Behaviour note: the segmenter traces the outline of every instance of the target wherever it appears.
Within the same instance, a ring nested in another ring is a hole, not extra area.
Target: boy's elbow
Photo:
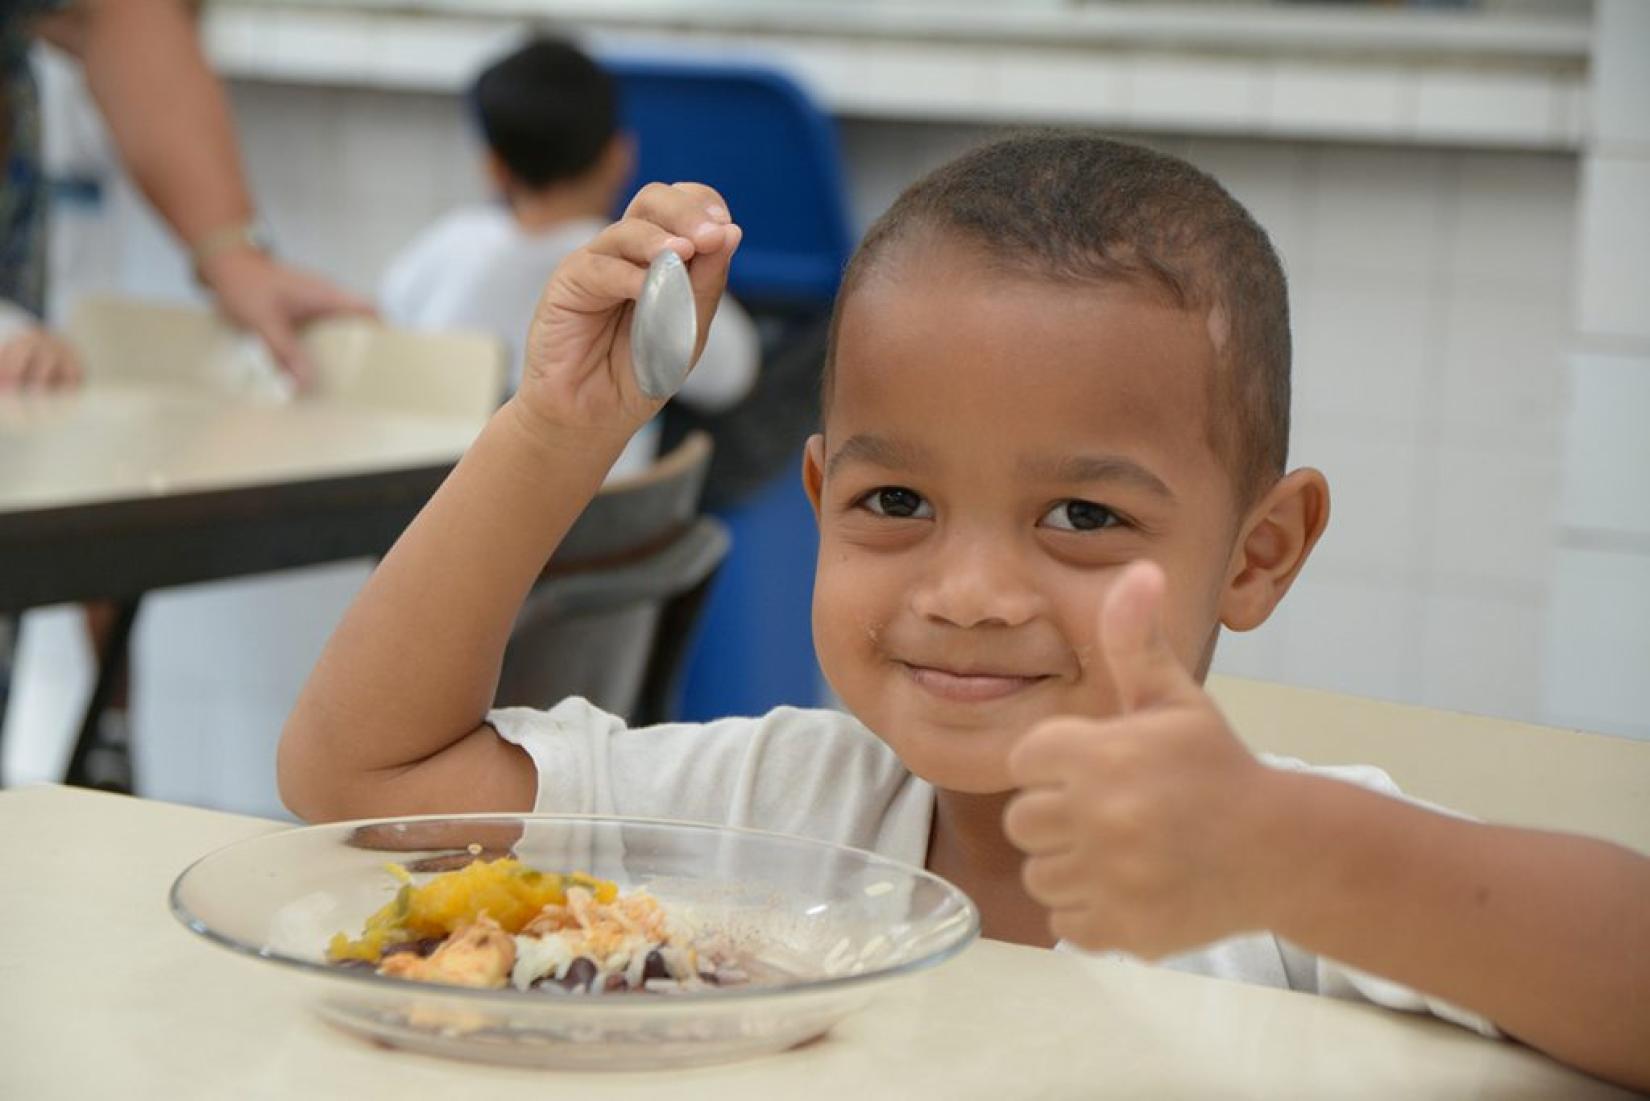
[[[341,780],[341,770],[325,768],[315,744],[320,740],[295,714],[287,722],[277,748],[276,768],[278,793],[283,803],[294,815],[306,822],[322,822],[350,817],[346,801],[348,785]]]

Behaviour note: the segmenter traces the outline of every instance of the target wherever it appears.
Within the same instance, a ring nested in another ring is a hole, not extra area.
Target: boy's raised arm
[[[689,262],[702,335],[707,331],[741,235],[717,193],[702,185],[652,185],[640,191],[623,218],[562,263],[541,298],[527,341],[525,375],[517,394],[496,413],[463,459],[382,561],[329,640],[284,729],[277,762],[282,798],[302,818],[320,819],[443,811],[529,809],[535,798],[534,770],[527,756],[483,726],[511,625],[526,592],[631,435],[663,404],[646,398],[635,385],[629,352],[629,316],[652,256],[669,247]]]

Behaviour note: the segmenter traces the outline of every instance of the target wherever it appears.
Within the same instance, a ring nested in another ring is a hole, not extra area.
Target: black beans
[[[565,988],[570,990],[582,987],[588,989],[598,973],[598,969],[595,962],[585,957],[579,957],[572,962],[560,984]]]
[[[386,958],[394,954],[409,953],[415,954],[421,958],[426,958],[433,954],[445,941],[446,937],[428,937],[413,941],[401,942],[385,947],[382,952],[382,957]]]
[[[660,952],[656,950],[651,950],[645,959],[642,977],[642,983],[655,979],[667,979],[671,978],[669,970]]]

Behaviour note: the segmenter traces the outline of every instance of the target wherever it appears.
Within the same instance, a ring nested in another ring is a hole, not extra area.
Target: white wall
[[[1559,433],[1567,401],[1560,368],[1571,316],[1578,163],[1570,155],[1150,136],[1143,140],[1186,156],[1221,179],[1273,234],[1291,280],[1297,350],[1294,461],[1323,468],[1335,492],[1331,531],[1279,614],[1259,631],[1224,642],[1216,667],[1242,675],[1520,719],[1542,720],[1546,609],[1553,584],[1559,473]],[[383,262],[400,243],[449,204],[477,198],[481,187],[460,102],[445,95],[240,83],[233,93],[251,176],[282,253],[370,293]],[[841,127],[853,212],[861,224],[881,210],[905,182],[989,132],[970,126],[848,120]],[[185,267],[128,191],[111,198],[122,241],[120,262],[91,265],[80,282],[151,293],[188,293]],[[169,647],[171,665],[189,644],[207,662],[212,648],[174,635],[159,643],[152,623],[141,641]],[[281,702],[266,695],[254,735],[272,739]],[[192,712],[203,714],[213,681],[194,680]]]
[[[1563,425],[1559,545],[1552,575],[1553,617],[1546,650],[1544,712],[1569,723],[1650,738],[1650,132],[1650,5],[1640,0],[1600,0],[1597,13],[1590,95],[1593,106],[1581,171],[1576,317],[1566,365],[1574,395]]]

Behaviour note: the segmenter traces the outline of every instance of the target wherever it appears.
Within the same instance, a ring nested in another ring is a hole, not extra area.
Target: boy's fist
[[[636,194],[623,217],[561,263],[541,296],[527,335],[523,378],[517,397],[547,430],[612,431],[628,436],[664,404],[647,397],[637,385],[630,355],[630,319],[650,262],[661,250],[672,249],[686,262],[698,309],[699,353],[724,287],[730,260],[742,236],[719,194],[705,185],[689,183],[670,185],[652,183]]]
[[[1269,771],[1235,737],[1216,707],[1172,652],[1162,634],[1159,616],[1166,580],[1156,564],[1139,562],[1127,566],[1107,593],[1100,612],[1099,648],[1118,701],[1116,717],[1099,720],[1075,717],[1046,720],[1023,737],[1009,756],[1010,775],[1021,790],[1005,813],[1008,838],[1027,854],[1022,877],[1030,895],[1049,909],[1052,933],[1085,949],[1119,949],[1148,958],[1162,957],[1265,924],[1260,911],[1255,828]]]

